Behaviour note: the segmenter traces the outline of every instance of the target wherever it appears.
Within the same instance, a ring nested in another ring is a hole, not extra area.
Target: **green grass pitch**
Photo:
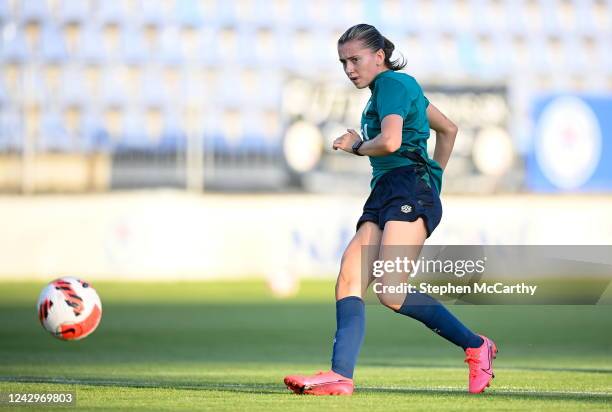
[[[461,351],[414,321],[372,304],[367,307],[367,332],[355,378],[357,388],[354,397],[317,397],[292,395],[282,384],[282,377],[289,373],[310,373],[328,368],[335,321],[332,283],[320,281],[304,282],[298,297],[281,301],[271,296],[263,283],[251,281],[214,283],[93,283],[102,298],[104,314],[97,332],[80,342],[62,342],[51,337],[39,326],[34,305],[43,283],[0,283],[0,392],[77,391],[77,410],[255,410],[272,411],[317,410],[385,411],[480,410],[612,410],[612,306],[454,306],[450,308],[471,327],[495,338],[500,350],[496,366],[496,379],[484,395],[466,394],[467,370]]]

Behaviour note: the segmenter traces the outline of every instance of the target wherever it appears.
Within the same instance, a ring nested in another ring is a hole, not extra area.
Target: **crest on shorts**
[[[401,212],[405,213],[409,213],[412,212],[412,206],[408,204],[406,204],[401,206]]]

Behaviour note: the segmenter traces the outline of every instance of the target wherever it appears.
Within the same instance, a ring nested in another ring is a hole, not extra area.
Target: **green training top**
[[[364,141],[372,139],[381,134],[381,123],[385,116],[392,114],[397,114],[403,118],[402,141],[400,148],[389,155],[369,157],[373,172],[371,187],[372,189],[383,174],[395,168],[415,164],[408,152],[414,152],[418,154],[426,161],[425,168],[431,177],[439,194],[441,189],[442,169],[439,164],[428,156],[427,149],[427,140],[430,135],[430,128],[426,113],[429,103],[420,86],[414,78],[404,73],[388,70],[378,74],[370,84],[372,94],[363,111],[361,121],[361,130]],[[429,186],[429,178],[424,172],[421,176]]]

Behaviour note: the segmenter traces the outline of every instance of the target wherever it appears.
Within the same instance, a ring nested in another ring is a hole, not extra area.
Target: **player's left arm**
[[[431,129],[435,130],[436,134],[436,141],[434,153],[434,160],[439,163],[443,170],[445,169],[450,157],[458,131],[458,127],[441,112],[434,105],[430,103],[427,108],[426,113]]]
[[[400,148],[402,141],[403,118],[399,115],[395,114],[389,114],[383,118],[381,125],[381,133],[372,139],[363,142],[359,149],[359,154],[369,156],[384,156],[394,152]],[[352,146],[361,139],[358,133],[352,129],[348,129],[346,133],[334,141],[333,146],[333,150],[341,149],[352,154]]]

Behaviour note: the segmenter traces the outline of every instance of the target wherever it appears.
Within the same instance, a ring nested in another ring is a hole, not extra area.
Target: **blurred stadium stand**
[[[44,164],[55,165],[50,159],[76,158],[96,165],[82,170],[109,167],[82,186],[64,186],[61,179],[38,184],[32,173],[15,173],[17,181],[0,187],[0,191],[79,191],[150,187],[188,187],[195,190],[295,190],[296,186],[309,191],[348,190],[368,182],[369,170],[365,162],[328,152],[330,134],[359,124],[360,107],[367,95],[352,89],[344,77],[336,56],[336,39],[349,26],[363,21],[376,25],[408,60],[406,71],[417,78],[433,101],[458,122],[461,130],[457,150],[447,172],[445,191],[481,193],[550,190],[556,185],[532,184],[525,163],[537,148],[539,114],[545,110],[536,104],[551,96],[583,96],[588,108],[593,94],[612,102],[612,0],[234,0],[0,0],[0,161],[45,173]],[[284,133],[296,122],[305,120],[320,130],[321,134],[304,137],[322,142],[305,148],[289,147]],[[612,176],[604,169],[596,172],[598,185],[559,186],[558,190],[612,191]],[[304,150],[304,156],[315,156],[312,170],[296,170],[286,156],[287,151]],[[600,121],[602,149],[612,146],[612,129]],[[482,160],[489,156],[504,164],[496,168]],[[607,114],[599,105],[592,109],[596,118]],[[496,143],[509,153],[496,158]]]

